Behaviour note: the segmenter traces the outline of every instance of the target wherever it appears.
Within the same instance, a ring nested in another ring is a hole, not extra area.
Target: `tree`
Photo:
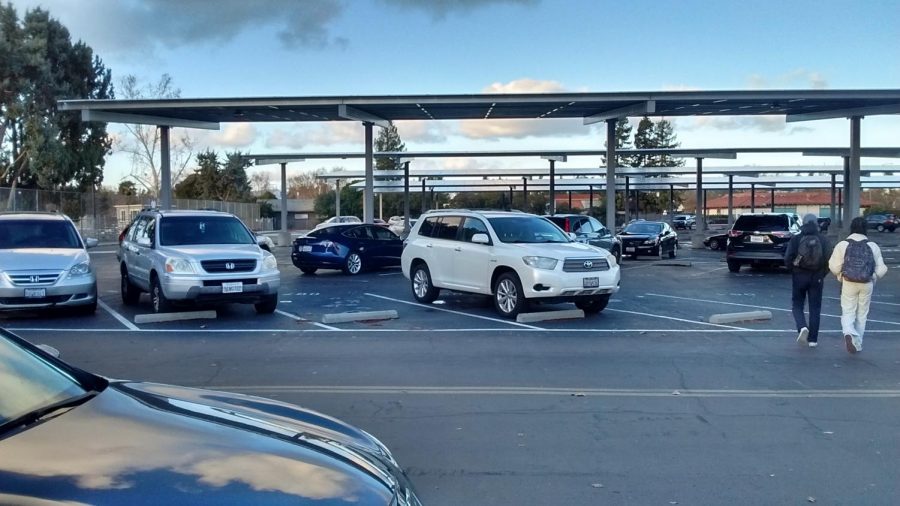
[[[634,136],[634,149],[648,149],[654,147],[653,123],[648,116],[644,116],[639,123]],[[633,155],[631,162],[631,167],[637,167],[648,166],[650,157],[647,155]]]
[[[132,167],[129,176],[154,196],[159,196],[161,181],[160,132],[157,127],[148,125],[125,124],[128,135],[117,143],[116,149],[131,155]],[[165,99],[180,98],[180,89],[174,87],[173,80],[169,74],[163,74],[157,82],[142,85],[134,75],[127,75],[120,82],[120,97],[131,100],[152,98]],[[170,152],[171,180],[174,185],[184,178],[186,169],[192,157],[194,146],[194,141],[185,129],[172,128],[170,132]]]
[[[175,186],[175,198],[216,200],[234,202],[253,201],[250,185],[246,172],[247,162],[239,151],[226,154],[224,164],[220,161],[217,153],[211,150],[207,150],[197,155],[198,166],[195,171]]]
[[[258,196],[271,191],[272,187],[271,180],[271,174],[266,171],[262,171],[253,174],[250,179],[251,187],[252,185],[254,191]]]
[[[615,132],[616,146],[616,150],[627,150],[632,148],[631,140],[632,128],[627,118],[619,118],[616,123]],[[632,156],[617,155],[616,167],[628,166],[631,162]],[[602,156],[602,162],[605,167],[607,158],[606,157]],[[608,144],[604,141],[604,147]]]
[[[82,122],[78,113],[58,111],[57,102],[64,99],[113,99],[111,73],[83,42],[72,43],[68,30],[45,10],[38,8],[27,11],[21,22],[13,5],[0,5],[0,185],[29,188],[60,189],[73,183],[80,190],[94,187],[102,181],[102,170],[111,145],[105,123]],[[12,206],[12,190],[7,207]]]
[[[654,122],[645,115],[640,122],[634,138],[635,149],[657,149],[674,148],[680,145],[676,138],[673,125],[669,121],[664,119]],[[634,155],[631,165],[635,167],[669,167],[682,166],[685,161],[666,155]],[[640,209],[655,212],[660,212],[668,209],[668,190],[658,192],[640,192]],[[674,207],[678,205],[682,198],[680,193],[676,193]],[[637,204],[630,196],[628,211]]]
[[[652,133],[653,147],[660,149],[669,149],[676,148],[681,145],[677,140],[672,123],[665,119],[660,119],[654,126]],[[684,160],[679,158],[674,158],[669,155],[662,154],[653,157],[651,166],[664,167],[684,166]]]
[[[119,182],[118,189],[118,195],[133,196],[137,195],[137,190],[133,181],[126,181]]]
[[[360,216],[362,212],[363,203],[362,192],[358,191],[350,186],[354,182],[349,182],[342,186],[340,194],[341,202],[341,214]],[[314,209],[317,215],[325,217],[333,216],[335,212],[335,191],[328,191],[318,195],[315,200]]]
[[[377,152],[398,152],[406,150],[405,145],[402,141],[395,125],[390,121],[388,127],[381,128],[374,142],[374,150]],[[389,158],[378,158],[375,162],[375,170],[395,170],[400,168],[397,160]]]
[[[295,198],[314,199],[324,193],[333,192],[334,186],[326,181],[318,177],[324,172],[324,169],[319,169],[312,172],[304,172],[288,179],[288,198]],[[333,170],[338,170],[338,167]]]

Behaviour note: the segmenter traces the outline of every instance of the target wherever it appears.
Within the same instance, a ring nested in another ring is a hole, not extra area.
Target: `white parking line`
[[[605,311],[609,311],[639,315],[690,323],[701,325],[705,325],[736,330],[750,330],[745,328],[724,325],[692,320],[653,314],[626,310],[606,308]]]
[[[130,330],[135,331],[140,329],[135,325],[120,314],[114,310],[104,302],[98,297],[98,303],[102,308],[108,312],[116,319]],[[68,331],[72,329],[64,329]]]
[[[310,323],[314,325],[327,330],[335,331],[342,330],[337,328],[333,327],[317,322],[305,319],[297,315],[280,310],[276,309],[275,313],[282,315],[300,322]]]
[[[706,333],[727,334],[785,334],[796,335],[796,330],[784,329],[745,329],[741,328],[685,329],[596,329],[589,328],[573,329],[558,328],[554,329],[534,328],[530,329],[512,328],[469,328],[447,329],[341,329],[221,329],[150,329],[138,328],[134,330],[126,330],[119,328],[85,328],[3,327],[12,332],[64,332],[91,333],[125,333],[129,332],[148,333],[177,333],[248,334],[303,333],[396,333],[469,333],[474,332],[497,333],[509,332],[548,333],[595,333],[613,334],[618,333],[629,334],[633,333],[646,334],[652,333],[671,334],[702,334]],[[874,330],[866,329],[866,334],[896,334],[897,330]],[[819,334],[841,334],[841,330],[820,330]]]
[[[404,304],[451,313],[490,321],[512,325],[535,330],[545,330],[539,327],[519,323],[511,321],[498,319],[451,310],[424,304],[416,303],[392,298],[370,293],[365,293],[365,295]]]
[[[728,305],[773,310],[773,311],[792,312],[792,309],[787,309],[756,305],[744,304],[710,300],[690,298],[659,294],[647,293],[646,295],[651,296],[699,302],[706,302],[716,304]],[[867,319],[867,322],[888,324],[889,325],[896,325],[900,326],[900,322],[885,321],[881,320]],[[822,313],[821,316],[824,316],[836,318],[841,318],[841,315],[835,315]]]

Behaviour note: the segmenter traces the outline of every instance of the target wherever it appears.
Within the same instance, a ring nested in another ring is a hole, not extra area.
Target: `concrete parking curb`
[[[353,312],[330,314],[325,314],[322,319],[322,323],[328,324],[335,323],[342,323],[359,321],[385,320],[398,318],[398,314],[396,310],[388,310],[384,311]]]
[[[216,311],[210,310],[205,311],[182,312],[170,313],[146,314],[135,315],[134,322],[138,324],[167,322],[200,319],[216,319],[217,315]]]
[[[658,261],[653,265],[662,266],[669,266],[688,267],[692,267],[692,262],[688,261]]]
[[[580,309],[576,309],[574,310],[544,311],[540,312],[522,313],[517,316],[516,322],[521,323],[529,323],[542,321],[568,319],[584,318],[584,311]]]
[[[769,311],[761,310],[759,311],[755,311],[735,313],[715,314],[709,317],[708,322],[715,324],[724,324],[744,321],[759,320],[770,320],[773,314]]]

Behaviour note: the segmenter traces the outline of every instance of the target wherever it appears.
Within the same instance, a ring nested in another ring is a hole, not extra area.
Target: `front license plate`
[[[300,252],[311,252],[312,250],[312,246],[308,245],[303,245],[301,246],[300,247]]]
[[[222,293],[241,293],[243,290],[243,286],[241,282],[227,282],[222,284]]]
[[[46,297],[46,289],[42,288],[26,288],[24,291],[24,298],[42,298]]]
[[[599,277],[590,277],[586,278],[583,278],[583,288],[595,288],[599,287]]]
[[[750,242],[753,243],[764,243],[766,239],[762,236],[750,236]]]
[[[636,248],[634,247],[627,247],[626,246],[625,251],[630,253],[635,252]]]

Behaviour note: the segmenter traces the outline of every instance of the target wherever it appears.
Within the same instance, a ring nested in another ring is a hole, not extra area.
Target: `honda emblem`
[[[225,268],[228,270],[234,270],[235,268],[235,264],[231,262],[227,262],[226,264],[225,262]]]
[[[40,283],[40,276],[38,275],[31,275],[30,278],[30,282],[33,283]]]

